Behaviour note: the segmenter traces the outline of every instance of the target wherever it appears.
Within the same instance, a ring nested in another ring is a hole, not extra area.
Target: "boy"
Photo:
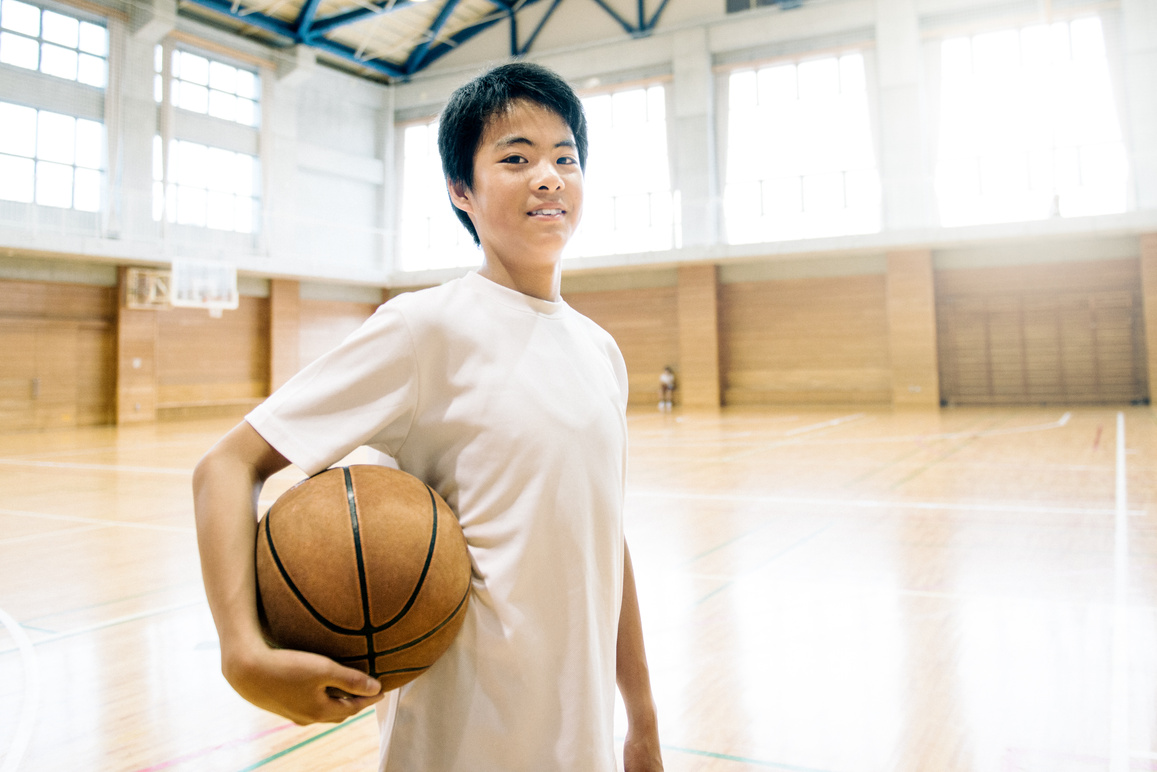
[[[623,766],[630,772],[663,769],[631,563],[622,532],[626,437],[627,372],[611,337],[560,300],[561,255],[581,216],[586,133],[581,104],[566,82],[542,67],[515,62],[493,69],[455,92],[441,118],[439,144],[451,202],[484,254],[481,269],[442,286],[394,298],[335,350],[301,372],[221,440],[196,467],[194,483],[198,536],[207,595],[221,639],[222,672],[237,691],[253,703],[301,723],[342,720],[377,701],[382,741],[381,770],[415,772],[614,772],[613,693],[617,681],[629,714]],[[417,680],[385,696],[376,681],[317,655],[270,648],[262,638],[256,617],[253,560],[256,502],[263,481],[291,462],[313,475],[362,444],[379,449],[440,493],[457,513],[469,546],[473,568],[472,597],[466,621],[447,653]]]

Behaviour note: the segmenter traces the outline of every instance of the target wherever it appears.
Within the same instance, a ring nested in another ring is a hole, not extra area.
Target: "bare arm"
[[[220,639],[222,673],[237,692],[251,703],[302,724],[317,722],[339,722],[382,698],[380,683],[356,670],[343,667],[320,655],[270,648],[261,632],[257,614],[254,559],[258,496],[265,481],[290,463],[246,422],[240,423],[200,460],[193,474],[194,503],[199,549],[207,598]],[[337,689],[353,697],[333,697],[326,689]]]
[[[657,718],[644,646],[641,619],[633,570],[629,549],[624,541],[623,596],[617,638],[616,665],[618,686],[626,707],[628,725],[624,748],[624,772],[660,772],[663,768],[661,757]]]

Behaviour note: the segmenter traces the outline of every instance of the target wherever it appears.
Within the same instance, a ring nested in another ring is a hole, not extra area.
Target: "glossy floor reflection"
[[[668,770],[839,772],[1064,772],[1157,770],[1157,532],[1152,519],[1157,422],[1149,408],[1000,409],[897,412],[853,409],[632,413],[627,529],[636,568]],[[190,468],[230,422],[208,421],[0,437],[0,755],[0,768],[27,770],[373,770],[377,727],[368,713],[338,727],[298,727],[251,707],[233,694],[218,673],[216,638],[201,591],[189,495]],[[298,477],[288,472],[276,477],[263,496],[267,504]]]

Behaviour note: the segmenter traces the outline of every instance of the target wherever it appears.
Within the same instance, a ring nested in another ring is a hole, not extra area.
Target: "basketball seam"
[[[270,522],[270,513],[264,519],[264,530],[268,547],[279,573],[291,591],[305,609],[320,623],[331,631],[347,635],[356,635],[365,633],[365,626],[359,629],[351,629],[342,627],[333,623],[326,618],[310,603],[291,578],[278,553],[272,537]]]
[[[431,537],[424,565],[415,587],[403,608],[391,619],[382,625],[372,628],[372,633],[382,632],[402,620],[415,603],[422,588],[432,562],[437,540],[438,528],[438,519],[437,502],[430,487],[426,485],[427,490],[431,501],[432,519]]]
[[[343,471],[357,566],[358,570],[359,586],[363,615],[363,625],[361,631],[365,636],[367,656],[372,656],[373,648],[368,582],[362,549],[358,510],[351,469],[343,466]]]
[[[450,614],[436,626],[422,635],[402,645],[381,651],[371,651],[370,657],[375,658],[399,652],[417,645],[434,635],[446,626],[460,613],[469,596],[470,588],[469,585],[459,602]],[[367,655],[348,655],[340,657],[332,657],[337,663],[347,663],[365,659]],[[402,671],[390,671],[394,672],[404,672]]]

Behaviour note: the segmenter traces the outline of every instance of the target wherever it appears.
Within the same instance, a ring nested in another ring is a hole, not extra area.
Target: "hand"
[[[223,671],[227,680],[240,695],[252,704],[303,725],[317,722],[340,723],[385,697],[381,684],[360,671],[342,666],[323,656],[299,651],[265,648],[252,655],[230,661],[223,660]]]
[[[624,772],[662,772],[663,766],[659,737],[656,731],[650,730],[636,731],[628,727],[624,745],[623,755],[624,767]]]

